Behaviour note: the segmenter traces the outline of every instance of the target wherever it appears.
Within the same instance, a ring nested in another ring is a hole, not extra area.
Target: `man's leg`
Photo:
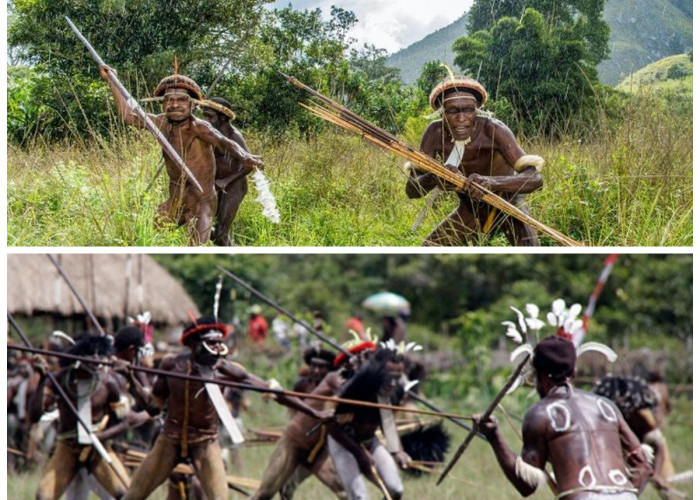
[[[116,454],[111,448],[107,450],[112,462],[112,467],[97,453],[93,451],[90,470],[97,482],[111,495],[118,500],[124,496],[130,484],[128,473]]]
[[[277,492],[281,491],[287,480],[292,476],[298,463],[298,451],[292,442],[284,435],[283,435],[278,442],[273,452],[269,463],[266,468],[260,485],[255,493],[251,496],[249,500],[270,500]]]
[[[221,192],[217,209],[216,220],[216,229],[214,239],[215,244],[222,246],[232,246],[232,241],[230,235],[231,225],[248,190],[248,179],[244,177],[228,185],[225,191]]]
[[[201,202],[197,205],[194,217],[194,230],[191,239],[195,245],[204,245],[209,241],[213,222],[213,216],[216,210],[216,197],[214,196],[212,200],[208,202]],[[189,217],[187,221],[191,223]]]
[[[325,485],[335,493],[336,497],[340,500],[346,500],[348,496],[328,452],[327,446],[316,459],[311,467],[311,472]],[[304,479],[299,479],[299,485],[303,480]],[[301,468],[302,470],[306,470],[305,468]]]
[[[209,441],[190,445],[192,461],[196,475],[199,480],[208,500],[228,500],[228,489],[225,469],[223,460],[221,456],[221,449],[216,439]]]
[[[67,487],[77,472],[79,447],[74,447],[64,441],[58,441],[56,447],[55,451],[48,463],[45,470],[40,479],[36,497],[37,500],[58,500],[65,491]]]
[[[518,220],[511,217],[506,217],[506,220],[503,222],[502,229],[510,244],[514,246],[539,246],[539,239],[535,230],[528,225]],[[530,215],[529,209],[523,197],[518,196],[510,202],[517,206],[524,214]]]
[[[473,213],[464,203],[460,203],[457,209],[450,214],[444,221],[440,223],[426,239],[423,243],[423,246],[462,246],[475,241],[479,233],[478,229],[479,227],[478,222]]]
[[[130,488],[122,500],[143,500],[149,496],[156,488],[166,480],[171,470],[175,467],[178,458],[177,453],[177,447],[171,443],[161,434],[157,439],[153,447],[135,472],[132,478]]]
[[[379,476],[385,485],[393,500],[400,500],[403,493],[403,487],[396,462],[386,448],[381,444],[377,438],[374,438],[369,448],[372,457]]]
[[[368,491],[363,479],[363,475],[353,454],[331,437],[329,435],[328,440],[328,450],[338,474],[348,496],[352,500],[369,500]]]

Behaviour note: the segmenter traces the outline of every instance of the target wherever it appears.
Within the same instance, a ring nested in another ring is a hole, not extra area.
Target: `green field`
[[[505,479],[487,443],[476,439],[440,486],[436,486],[437,475],[424,475],[418,479],[404,477],[405,500],[423,500],[427,498],[458,499],[494,499],[519,498],[517,492]],[[670,415],[664,432],[668,441],[677,474],[692,468],[692,402],[684,398],[673,398],[674,410]],[[274,403],[264,403],[258,395],[251,395],[251,410],[243,415],[246,427],[257,429],[279,429],[286,421],[286,411]],[[243,470],[228,469],[231,474],[260,479],[273,450],[273,445],[250,444],[242,447]],[[15,500],[29,500],[34,498],[39,472],[8,476],[7,498]],[[297,491],[295,498],[302,499],[332,498],[333,494],[312,477],[305,482]],[[440,401],[445,411],[468,415],[482,410],[487,405],[486,400],[479,407],[469,408],[457,401],[452,405]],[[496,413],[504,433],[514,449],[519,449],[518,438],[506,422],[502,413]],[[453,435],[453,444],[448,454],[449,458],[466,433],[449,422],[445,422],[445,428],[450,430]],[[506,397],[504,404],[505,408],[516,415],[522,415],[526,406],[519,407],[512,398]],[[693,490],[692,481],[675,484],[676,488],[692,498]],[[654,500],[660,497],[650,484],[640,498],[644,500]],[[545,488],[538,490],[531,498],[535,500],[552,499],[551,493]],[[160,487],[150,498],[154,500],[164,500],[166,488]],[[370,494],[373,499],[381,499],[379,490],[370,485]],[[231,492],[230,498],[245,498],[240,494]]]
[[[545,157],[544,189],[527,197],[534,218],[589,246],[692,246],[692,125],[686,99],[668,101],[651,92],[638,92],[624,105],[621,118],[614,124],[602,116],[598,127],[585,139],[519,139],[526,152]],[[232,231],[237,246],[418,246],[436,224],[456,207],[454,195],[448,193],[439,198],[415,233],[410,229],[424,204],[423,200],[409,200],[404,194],[405,177],[401,160],[364,143],[360,138],[329,128],[309,140],[294,136],[272,138],[260,133],[246,133],[252,152],[262,155],[282,219],[275,225],[264,218],[252,186],[235,222]],[[167,181],[165,173],[148,187],[160,161],[160,150],[148,134],[118,129],[109,141],[51,146],[38,142],[27,149],[8,144],[8,246],[182,246],[188,242],[183,228],[154,229],[152,221],[157,205],[165,200]],[[427,120],[417,119],[407,125],[406,142],[417,145]],[[507,245],[502,235],[479,244],[498,246]],[[543,245],[555,244],[549,238],[542,238]]]

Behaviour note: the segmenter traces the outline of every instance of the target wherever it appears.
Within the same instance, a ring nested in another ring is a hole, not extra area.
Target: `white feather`
[[[539,314],[539,308],[537,305],[530,303],[531,304],[526,304],[525,309],[530,318],[537,318]]]
[[[534,348],[529,344],[523,344],[512,351],[510,355],[510,361],[513,362],[517,360],[520,356],[524,354],[528,354],[532,355]]]
[[[575,318],[576,317],[580,314],[582,310],[582,306],[580,304],[576,303],[570,307],[570,308],[568,313],[569,317]]]
[[[562,299],[556,299],[552,304],[552,312],[558,317],[560,317],[565,311],[565,301]],[[557,325],[560,326],[562,325]]]
[[[541,320],[537,318],[526,318],[525,320],[529,330],[532,331],[538,331],[542,328],[544,327],[545,323]]]
[[[558,326],[558,319],[556,315],[552,312],[548,312],[546,316],[547,320],[551,327],[552,326]]]
[[[258,197],[255,199],[263,206],[263,215],[269,220],[274,223],[280,223],[280,214],[277,208],[275,199],[270,189],[269,181],[260,169],[256,169],[252,176],[255,185],[258,192]]]
[[[518,319],[518,323],[522,332],[526,332],[527,330],[527,326],[525,322],[523,313],[519,310],[516,308],[511,306],[510,308],[516,313]]]
[[[618,356],[611,348],[603,344],[596,342],[586,342],[577,348],[577,357],[584,353],[591,351],[597,352],[604,355],[609,362],[615,362]]]

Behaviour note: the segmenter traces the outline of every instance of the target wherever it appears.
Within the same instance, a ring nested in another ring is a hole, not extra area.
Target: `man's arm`
[[[252,155],[244,148],[236,142],[226,137],[207,122],[200,120],[196,120],[196,128],[198,137],[205,142],[218,149],[227,152],[236,158],[240,159],[247,170],[251,171],[256,167],[262,168],[264,165],[259,156]]]
[[[504,175],[486,176],[474,173],[469,176],[469,180],[478,184],[492,191],[515,194],[525,194],[533,192],[541,188],[544,183],[540,172],[544,165],[544,158],[534,155],[528,155],[518,143],[512,131],[503,123],[495,121],[490,124],[493,130],[488,133],[493,137],[493,146],[496,153],[493,161],[503,161],[515,171],[515,175]],[[470,189],[470,194],[477,199],[481,197],[479,192],[474,192]]]
[[[145,128],[145,125],[142,120],[133,111],[124,97],[111,80],[108,75],[109,71],[117,73],[113,69],[106,65],[100,67],[100,75],[109,85],[115,100],[118,112],[122,119],[129,125],[141,128]],[[155,121],[158,119],[156,115],[148,114],[149,118]]]
[[[505,475],[522,496],[529,496],[534,492],[545,477],[544,469],[546,462],[546,453],[544,436],[538,431],[531,416],[526,415],[523,425],[523,449],[521,455],[517,455],[509,447],[499,430],[496,420],[492,417],[483,420],[479,414],[474,417],[479,431],[485,436],[492,448],[499,464]]]
[[[626,455],[627,464],[630,471],[630,480],[638,491],[638,494],[642,492],[653,472],[652,468],[647,461],[641,445],[639,441],[617,408],[615,407],[616,412],[618,416],[620,441],[622,446],[623,451]]]
[[[226,362],[216,367],[224,377],[231,380],[263,389],[284,389],[275,381],[269,383],[246,371],[242,366],[235,364]],[[275,394],[275,401],[281,404],[302,412],[316,419],[324,419],[331,414],[325,411],[319,411],[311,407],[296,397],[290,396],[283,394]]]

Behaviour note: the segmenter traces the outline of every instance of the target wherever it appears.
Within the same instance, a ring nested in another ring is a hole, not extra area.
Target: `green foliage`
[[[424,64],[419,77],[416,82],[416,86],[421,96],[424,97],[426,103],[427,103],[431,92],[436,85],[444,78],[448,76],[448,72],[443,63],[438,60],[433,60]]]
[[[497,17],[493,25],[488,25],[466,37],[458,39],[453,46],[456,53],[455,62],[467,73],[475,76],[500,99],[505,99],[511,107],[523,132],[529,134],[559,135],[570,131],[564,130],[572,119],[584,122],[580,129],[585,129],[591,120],[585,116],[597,113],[596,91],[600,91],[595,66],[604,56],[607,39],[607,27],[600,19],[602,5],[596,10],[596,2],[588,2],[576,9],[565,2],[563,8],[556,9],[556,18],[547,11],[540,11],[527,7],[519,17]],[[480,27],[480,23],[472,22],[474,28]]]

